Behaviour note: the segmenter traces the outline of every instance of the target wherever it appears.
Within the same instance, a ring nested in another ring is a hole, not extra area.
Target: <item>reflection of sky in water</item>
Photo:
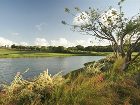
[[[0,81],[2,81],[7,80],[8,82],[11,81],[18,71],[19,72],[23,73],[28,67],[29,69],[29,71],[22,76],[25,78],[27,78],[35,76],[47,69],[49,70],[49,73],[53,75],[61,71],[62,71],[63,74],[65,74],[73,70],[77,69],[82,68],[84,63],[96,60],[103,58],[102,56],[73,56],[69,57],[55,57],[37,58],[24,58],[4,59],[0,59]]]

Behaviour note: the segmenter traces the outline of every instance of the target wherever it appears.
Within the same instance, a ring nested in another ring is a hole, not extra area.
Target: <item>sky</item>
[[[96,8],[98,8],[102,10],[106,10],[109,6],[111,6],[116,9],[118,8],[117,4],[118,0],[0,0],[0,45],[10,45],[16,43],[14,44],[29,45],[46,45],[44,46],[52,45],[57,46],[62,45],[67,47],[68,46],[72,46],[80,44],[84,46],[93,45],[103,45],[107,42],[103,41],[100,41],[94,39],[96,38],[86,35],[81,35],[80,33],[71,31],[70,27],[62,24],[61,21],[64,20],[69,23],[73,22],[74,17],[64,12],[64,8],[68,8],[73,11],[74,11],[74,7],[79,7],[82,11],[88,10],[89,7]],[[129,17],[134,15],[139,12],[140,12],[140,0],[126,0],[124,4],[123,5],[123,9],[127,16]]]

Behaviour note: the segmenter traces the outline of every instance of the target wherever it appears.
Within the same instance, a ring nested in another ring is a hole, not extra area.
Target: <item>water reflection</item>
[[[73,70],[83,67],[83,64],[87,62],[99,60],[100,59],[104,57],[102,56],[72,56],[70,57],[55,57],[37,58],[18,58],[10,59],[8,58],[4,59],[0,59],[0,81],[6,81],[10,82],[13,78],[17,72],[21,72],[22,74],[28,67],[29,69],[29,71],[28,72],[24,74],[24,78],[31,78],[37,75],[41,72],[42,72],[47,69],[49,69],[49,73],[53,75],[61,71],[62,71],[63,74],[65,74]]]

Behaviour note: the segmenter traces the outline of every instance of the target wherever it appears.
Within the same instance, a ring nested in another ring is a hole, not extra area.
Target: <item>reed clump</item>
[[[14,79],[10,85],[3,85],[3,88],[0,93],[0,105],[139,105],[140,103],[140,88],[139,81],[140,77],[139,75],[140,71],[140,67],[138,67],[140,60],[140,59],[137,59],[133,64],[128,67],[128,70],[123,72],[119,73],[119,66],[121,66],[120,61],[123,61],[120,59],[115,62],[115,58],[110,57],[103,60],[101,60],[97,62],[90,63],[90,65],[86,65],[85,69],[81,72],[73,79],[72,80],[70,76],[65,77],[65,78],[60,74],[59,73],[53,76],[51,76],[48,72],[48,70],[43,72],[39,76],[34,79],[30,81],[25,80],[20,73],[17,73],[17,74]],[[105,68],[103,69],[105,63],[109,63],[110,64],[109,69]]]

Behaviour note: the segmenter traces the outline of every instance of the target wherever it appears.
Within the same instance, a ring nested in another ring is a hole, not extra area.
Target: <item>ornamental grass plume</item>
[[[23,77],[20,72],[17,72],[16,77],[15,75],[14,79],[10,85],[4,85],[3,90],[4,95],[2,96],[6,96],[1,99],[0,100],[0,104],[3,105],[30,105],[34,102],[37,102],[34,100],[38,99],[37,103],[38,102],[39,104],[37,105],[43,104],[46,100],[49,101],[52,96],[52,94],[55,88],[64,83],[63,80],[62,75],[61,77],[60,73],[53,76],[52,76],[48,73],[48,69],[42,73],[40,73],[40,75],[31,81],[26,81],[28,80],[23,79]]]
[[[114,58],[110,57],[111,58],[103,59],[96,63],[95,62],[91,63],[84,68],[85,71],[81,72],[74,77],[74,79],[70,77],[68,78],[63,78],[61,74],[59,73],[53,76],[50,75],[47,70],[42,73],[31,81],[23,79],[23,75],[19,71],[16,75],[14,79],[10,85],[4,85],[3,89],[0,93],[0,105],[130,105],[128,104],[135,105],[139,105],[140,101],[140,90],[139,86],[140,86],[137,81],[140,79],[134,77],[140,72],[139,64],[140,66],[140,59],[138,60],[129,67],[127,72],[119,73],[119,69],[121,64],[123,60],[121,59],[115,61]],[[109,67],[108,71],[103,72],[99,70],[105,65],[101,64],[110,64],[111,62],[112,66]],[[94,72],[98,70],[101,72]]]

